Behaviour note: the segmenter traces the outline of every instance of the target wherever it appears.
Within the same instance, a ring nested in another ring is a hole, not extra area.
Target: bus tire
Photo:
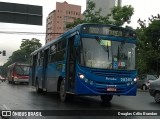
[[[102,103],[108,103],[112,100],[113,96],[114,95],[101,95],[100,98],[101,96]]]
[[[160,92],[156,91],[154,97],[154,99],[156,103],[160,103]]]
[[[69,97],[69,94],[66,93],[65,88],[65,80],[62,80],[60,83],[60,89],[59,87],[60,91],[59,89],[60,100],[63,102],[67,102]]]
[[[35,84],[36,88],[36,92],[38,93],[42,93],[42,89],[39,88],[39,84],[37,80],[36,82],[36,86]]]
[[[147,90],[147,87],[144,83],[141,88],[143,91]]]
[[[14,79],[12,79],[12,84],[15,84]]]

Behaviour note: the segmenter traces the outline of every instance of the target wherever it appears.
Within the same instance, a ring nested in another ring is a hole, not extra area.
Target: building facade
[[[121,6],[121,0],[91,0],[89,1],[93,1],[95,4],[96,5],[95,8],[96,11],[100,9],[101,7],[102,10],[101,15],[104,16],[105,16],[111,13],[111,10],[114,6],[119,5]],[[85,1],[88,2],[89,0]]]
[[[56,2],[56,10],[54,10],[48,15],[46,23],[46,43],[51,41],[52,40],[53,40],[63,33],[67,31],[68,29],[66,27],[67,24],[74,22],[74,20],[78,18],[82,18],[81,11],[81,6],[69,4],[66,1],[62,3],[58,2]]]

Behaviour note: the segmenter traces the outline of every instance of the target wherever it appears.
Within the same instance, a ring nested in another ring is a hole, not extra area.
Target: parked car
[[[150,95],[154,97],[155,101],[155,102],[160,103],[160,78],[159,78],[156,80],[151,82],[149,86],[149,91]]]
[[[137,78],[137,87],[143,90],[147,90],[149,85],[150,85],[151,82],[159,78],[158,77],[157,75],[143,74],[141,76],[140,74]]]
[[[4,77],[0,76],[0,80],[3,82],[7,81],[6,80]]]

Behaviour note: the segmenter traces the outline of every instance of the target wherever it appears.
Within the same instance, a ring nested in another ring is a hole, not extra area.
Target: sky
[[[56,2],[62,2],[66,1],[70,4],[80,5],[82,10],[81,12],[83,13],[83,12],[86,8],[86,0],[0,0],[0,2],[18,3],[23,4],[38,5],[43,6],[43,24],[42,26],[30,25],[18,24],[4,23],[0,23],[0,31],[9,31],[28,32],[40,32],[45,33],[46,29],[46,18],[51,11],[55,10]],[[160,9],[159,5],[160,1],[158,0],[122,0],[122,5],[132,5],[134,9],[134,14],[131,19],[131,24],[128,25],[134,28],[136,28],[138,25],[137,21],[140,17],[142,20],[146,19],[146,20],[152,15],[158,15],[156,14],[160,13]],[[22,39],[28,39],[35,38],[40,39],[40,41],[44,46],[45,42],[45,35],[27,35],[21,34],[23,35],[13,34],[4,34],[0,33],[0,51],[6,50],[6,56],[2,56],[2,54],[0,54],[0,65],[2,65],[6,62],[7,62],[8,57],[12,55],[12,51],[13,52],[19,49],[21,42]],[[102,0],[98,0],[100,1]]]

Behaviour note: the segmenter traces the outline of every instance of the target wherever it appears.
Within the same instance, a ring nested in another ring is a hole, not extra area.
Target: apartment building
[[[67,24],[74,22],[74,20],[78,18],[82,18],[81,11],[81,6],[69,4],[65,1],[62,3],[60,2],[56,2],[56,10],[54,10],[48,15],[46,23],[46,43],[51,41],[52,40],[53,40],[63,33],[67,31],[68,29],[66,27]]]

